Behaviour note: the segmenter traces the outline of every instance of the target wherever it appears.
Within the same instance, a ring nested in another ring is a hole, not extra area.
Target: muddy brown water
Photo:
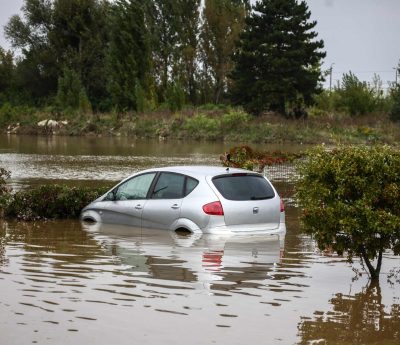
[[[29,136],[0,135],[0,166],[9,169],[12,175],[11,185],[17,189],[25,186],[50,182],[81,184],[101,184],[107,181],[118,181],[133,173],[143,169],[158,166],[187,165],[220,165],[219,157],[222,153],[229,150],[233,146],[241,143],[235,143],[184,141],[135,140],[130,138],[116,137],[95,138],[75,137],[63,137],[55,136],[51,137]],[[279,150],[297,152],[307,148],[301,145],[251,145],[257,149],[272,151]]]
[[[380,286],[371,286],[358,260],[351,266],[344,258],[328,253],[320,253],[312,238],[300,233],[297,208],[287,207],[287,234],[283,237],[261,235],[235,236],[190,235],[150,230],[134,231],[126,227],[108,225],[82,224],[77,221],[57,221],[26,223],[9,221],[0,223],[0,344],[278,344],[400,344],[400,260],[389,252],[385,253]],[[0,166],[9,161],[9,167],[16,176],[13,181],[15,186],[62,180],[72,184],[92,182],[90,176],[101,167],[111,175],[98,172],[94,180],[98,183],[121,178],[110,173],[117,169],[122,176],[130,169],[153,166],[160,162],[175,164],[182,158],[184,164],[218,164],[218,156],[225,145],[193,143],[191,149],[170,143],[125,143],[118,149],[107,140],[98,147],[91,140],[54,138],[43,144],[44,138],[29,138],[27,143],[21,137],[1,138]],[[141,155],[132,149],[141,145],[145,148]],[[155,149],[145,151],[146,145]],[[97,162],[93,157],[102,157]]]

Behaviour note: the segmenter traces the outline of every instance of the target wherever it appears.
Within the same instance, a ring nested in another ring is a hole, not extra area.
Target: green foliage
[[[314,96],[315,107],[312,108],[310,115],[323,115],[327,113],[331,113],[339,111],[344,109],[340,109],[340,96],[338,92],[334,90],[332,91],[327,90],[323,90],[322,92]]]
[[[197,0],[175,1],[177,0],[154,0],[146,2],[147,23],[146,22],[150,37],[152,49],[152,73],[156,88],[159,103],[169,103],[168,98],[169,89],[171,84],[179,83],[185,98],[195,104],[197,100],[198,81],[196,80],[198,68],[197,58],[198,54],[198,43],[200,14],[199,10],[201,1]]]
[[[71,69],[65,68],[62,76],[58,80],[58,87],[56,101],[58,105],[61,109],[72,110],[79,110],[85,113],[91,113],[91,107],[90,102],[87,97],[86,93],[79,76],[75,71]]]
[[[205,0],[203,10],[203,19],[201,35],[201,59],[205,67],[204,69],[203,80],[205,84],[203,88],[213,90],[212,99],[216,104],[222,101],[229,86],[229,81],[228,76],[233,67],[233,63],[232,56],[235,48],[235,44],[245,25],[245,18],[248,13],[248,1],[236,0]]]
[[[185,94],[183,89],[180,84],[181,83],[173,83],[168,86],[166,96],[166,100],[168,105],[169,111],[170,109],[173,113],[182,109],[185,103]]]
[[[317,33],[313,30],[316,25],[316,21],[310,21],[311,14],[305,1],[289,0],[258,0],[253,7],[253,14],[246,19],[246,27],[240,38],[237,50],[234,57],[236,64],[231,76],[234,83],[231,95],[232,103],[244,106],[247,111],[258,114],[269,109],[286,115],[286,105],[302,99],[307,106],[312,102],[312,95],[319,91],[319,83],[322,79],[320,68],[321,60],[327,55],[322,50],[324,45],[322,40],[316,41]]]
[[[0,109],[0,125],[7,125],[13,122],[16,118],[16,109],[13,107],[12,107],[10,103],[7,102],[3,104]]]
[[[58,185],[45,185],[28,190],[20,191],[13,195],[11,201],[5,211],[5,217],[15,218],[23,220],[54,219],[73,218],[78,217],[83,207],[106,192],[108,188],[73,187]]]
[[[353,116],[372,112],[374,109],[374,96],[367,83],[359,81],[359,80],[351,71],[347,74],[344,73],[341,86],[337,91],[340,97],[340,104]]]
[[[141,86],[139,82],[136,82],[135,89],[136,108],[137,111],[141,113],[145,111],[146,109],[146,96],[142,86]]]
[[[194,115],[193,117],[188,117],[185,119],[184,128],[193,139],[215,139],[220,136],[219,123],[217,119],[209,117],[202,113]]]
[[[59,79],[63,74],[63,70],[65,66],[77,72],[84,88],[87,92],[91,103],[97,105],[105,95],[105,48],[108,44],[107,34],[108,2],[99,0],[67,0],[49,1],[25,0],[22,9],[22,14],[11,17],[5,28],[5,34],[13,47],[21,51],[21,58],[17,60],[15,71],[16,90],[23,90],[20,98],[27,103],[42,104],[56,95]]]
[[[79,93],[79,97],[78,108],[80,112],[87,114],[91,114],[92,112],[92,107],[90,102],[84,89],[82,87]]]
[[[207,103],[200,105],[198,108],[199,111],[217,111],[226,110],[229,108],[226,104],[216,103]]]
[[[143,88],[143,92],[148,92],[151,84],[150,77],[150,55],[151,57],[150,39],[145,20],[145,9],[142,2],[138,0],[131,0],[127,1],[119,0],[113,4],[110,27],[111,29],[110,35],[111,41],[107,56],[108,60],[108,90],[116,107],[121,110],[141,110],[144,106],[144,98],[139,88]]]
[[[10,178],[10,171],[7,170],[3,168],[0,168],[0,219],[4,210],[8,205],[10,201],[11,197],[11,189],[8,185],[7,187],[7,182],[6,180]]]
[[[227,132],[235,131],[239,131],[243,129],[247,123],[249,123],[252,117],[241,109],[231,109],[226,113],[222,115],[220,120],[221,122],[222,131]]]
[[[8,99],[10,99],[11,95],[15,92],[14,88],[15,76],[15,70],[13,53],[10,51],[6,51],[0,47],[0,103]]]
[[[344,74],[341,83],[331,91],[324,91],[320,94],[314,97],[315,104],[314,113],[318,110],[328,113],[341,112],[339,113],[348,114],[352,116],[359,116],[379,112],[383,112],[387,113],[390,107],[389,104],[390,98],[384,92],[382,88],[382,82],[378,76],[374,76],[372,83],[368,83],[360,81],[355,74],[350,71],[348,74]]]
[[[142,113],[156,109],[177,112],[188,104],[205,106],[200,111],[215,111],[216,116],[229,109],[228,95],[232,104],[243,105],[246,110],[258,114],[266,109],[284,113],[299,102],[307,106],[312,104],[312,96],[319,93],[318,83],[321,79],[320,64],[323,57],[323,42],[318,40],[314,22],[310,20],[310,12],[304,0],[259,0],[251,9],[249,0],[115,0],[24,0],[21,14],[11,17],[3,30],[14,51],[6,51],[0,47],[0,125],[4,126],[23,117],[25,122],[29,122],[29,118],[12,108],[16,105],[34,106],[39,110],[52,108],[52,118],[69,115],[69,122],[85,113],[135,111]],[[317,116],[340,112],[356,115],[371,112],[393,112],[391,118],[396,121],[399,106],[394,97],[387,97],[377,76],[371,84],[362,83],[351,73],[344,75],[341,85],[331,92],[316,97],[317,106],[311,109],[312,115]],[[274,139],[273,127],[262,124],[249,133],[241,119],[229,118],[228,114],[217,121],[224,137],[233,140],[240,138],[260,141]],[[214,130],[210,137],[222,136]],[[226,103],[213,106],[209,103]],[[225,133],[230,126],[232,133]],[[234,123],[242,124],[236,129]],[[200,136],[209,135],[204,131]]]
[[[198,69],[198,61],[197,63],[200,26],[200,12],[199,10],[201,2],[200,0],[189,0],[181,2],[181,11],[180,38],[182,43],[180,46],[180,54],[177,55],[181,57],[178,70],[179,80],[181,80],[184,91],[185,89],[184,99],[189,100],[192,104],[196,104],[198,100],[198,81],[196,80]]]
[[[362,147],[341,147],[330,152],[323,147],[318,147],[308,153],[307,159],[297,165],[300,178],[297,188],[297,196],[300,206],[303,210],[302,217],[302,223],[306,232],[314,236],[321,250],[331,249],[340,254],[347,253],[350,260],[355,256],[361,257],[367,265],[372,278],[378,278],[380,270],[383,251],[391,248],[397,256],[400,252],[400,151],[386,146]],[[373,267],[371,260],[378,258],[377,266]]]
[[[400,122],[400,86],[397,86],[392,92],[391,99],[392,97],[393,103],[390,112],[390,119],[395,122]]]
[[[157,134],[159,130],[162,126],[160,125],[160,121],[145,117],[141,118],[136,118],[135,123],[133,127],[130,131],[130,134],[132,134],[139,137],[149,138],[156,137]]]

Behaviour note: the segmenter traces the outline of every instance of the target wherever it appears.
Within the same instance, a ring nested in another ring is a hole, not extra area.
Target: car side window
[[[149,173],[134,177],[120,185],[117,189],[115,193],[115,200],[127,200],[146,199],[148,191],[154,178],[157,173]]]
[[[183,175],[171,173],[164,172],[160,174],[160,175],[154,188],[153,192],[151,196],[152,199],[176,199],[183,198],[184,194],[185,182],[185,176]]]
[[[195,189],[199,182],[197,180],[190,177],[187,177],[186,186],[185,196],[186,196],[192,192]]]

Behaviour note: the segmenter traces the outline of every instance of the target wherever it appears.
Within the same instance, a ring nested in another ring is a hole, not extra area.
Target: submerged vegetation
[[[240,146],[232,147],[229,151],[224,153],[220,158],[223,166],[230,167],[241,168],[251,170],[256,170],[263,173],[265,166],[270,166],[282,164],[292,162],[297,159],[304,155],[301,153],[290,153],[278,151],[272,152],[265,152],[257,151],[248,146],[244,145]]]
[[[263,172],[266,166],[291,163],[296,169],[297,175],[292,171],[286,178],[295,179],[290,182],[295,184],[295,198],[302,211],[301,220],[304,231],[313,236],[321,250],[346,255],[351,262],[355,257],[359,257],[365,265],[372,280],[378,280],[382,265],[383,255],[386,250],[392,250],[396,256],[400,254],[400,149],[380,145],[339,146],[329,150],[324,146],[318,146],[302,154],[291,154],[279,152],[258,152],[247,146],[234,147],[220,157],[223,165],[243,168]]]
[[[366,265],[372,279],[378,280],[382,262],[384,250],[393,250],[395,255],[400,255],[400,151],[386,146],[375,146],[371,147],[359,146],[340,147],[333,150],[327,150],[321,146],[310,151],[305,160],[301,160],[297,167],[300,177],[297,187],[297,198],[302,211],[301,221],[306,232],[313,235],[320,249],[334,251],[341,255],[346,254],[350,261],[355,257],[360,257]],[[375,267],[372,261],[376,259]]]
[[[44,185],[12,193],[11,189],[7,186],[7,180],[10,176],[9,172],[0,167],[0,217],[11,218],[27,221],[53,219],[57,219],[78,218],[82,208],[103,194],[107,191],[106,187],[97,188],[89,187],[73,187],[61,185]]]

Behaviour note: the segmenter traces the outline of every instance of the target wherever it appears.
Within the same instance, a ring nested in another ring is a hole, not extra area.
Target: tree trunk
[[[364,246],[360,246],[360,248],[361,256],[367,267],[370,274],[370,279],[373,281],[379,281],[379,276],[381,268],[383,252],[382,248],[379,252],[378,259],[378,260],[376,268],[374,267],[369,259]]]

